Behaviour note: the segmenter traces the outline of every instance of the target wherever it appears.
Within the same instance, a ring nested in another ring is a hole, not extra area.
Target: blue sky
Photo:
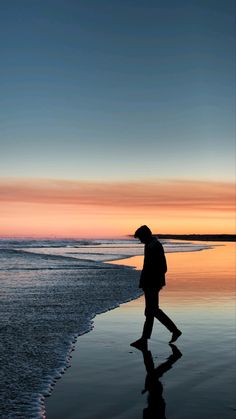
[[[0,137],[1,155],[0,176],[29,177],[71,179],[128,179],[163,178],[233,180],[235,175],[235,38],[234,19],[235,13],[233,1],[185,0],[173,1],[109,1],[14,0],[1,2],[0,28],[1,34],[1,62]]]

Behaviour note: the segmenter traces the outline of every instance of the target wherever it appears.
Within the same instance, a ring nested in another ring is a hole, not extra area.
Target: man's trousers
[[[142,337],[146,339],[150,339],[152,333],[154,318],[156,318],[172,333],[177,330],[176,326],[173,322],[159,307],[159,290],[151,288],[149,289],[144,289],[145,303],[145,313],[146,319],[144,324]]]

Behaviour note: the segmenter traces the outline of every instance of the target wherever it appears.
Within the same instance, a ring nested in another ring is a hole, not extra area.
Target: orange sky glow
[[[170,180],[155,180],[134,182],[74,181],[43,179],[23,179],[1,178],[0,183],[0,216],[1,220],[0,229],[0,236],[28,236],[89,237],[117,237],[132,234],[139,225],[146,224],[156,233],[185,234],[197,233],[201,234],[208,233],[215,234],[226,233],[231,234],[235,233],[235,187],[233,183],[227,182],[222,182]]]

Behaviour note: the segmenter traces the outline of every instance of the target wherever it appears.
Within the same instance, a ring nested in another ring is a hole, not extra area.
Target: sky
[[[93,237],[130,234],[140,224],[149,224],[152,229],[164,233],[231,233],[235,231],[234,215],[236,158],[235,143],[235,1],[201,0],[157,1],[145,0],[83,0],[6,0],[1,2],[0,27],[1,36],[0,99],[0,185],[1,215],[0,235],[53,235]]]

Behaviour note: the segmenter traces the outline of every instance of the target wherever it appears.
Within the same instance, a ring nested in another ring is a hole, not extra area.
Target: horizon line
[[[124,238],[128,238],[133,237],[133,234],[116,235],[106,236],[99,236],[95,237],[89,236],[88,237],[75,235],[76,236],[68,235],[69,236],[61,235],[50,234],[48,235],[29,235],[15,234],[17,235],[9,234],[3,234],[3,236],[0,232],[0,239],[3,238],[28,238],[47,239],[51,238],[60,239],[70,239],[91,240],[104,239],[108,239],[115,238],[113,239]],[[174,236],[179,237],[184,236],[188,237],[192,236],[203,237],[224,237],[222,236],[229,237],[235,237],[236,239],[236,233],[152,233],[153,236],[162,236],[160,237],[169,236]]]

